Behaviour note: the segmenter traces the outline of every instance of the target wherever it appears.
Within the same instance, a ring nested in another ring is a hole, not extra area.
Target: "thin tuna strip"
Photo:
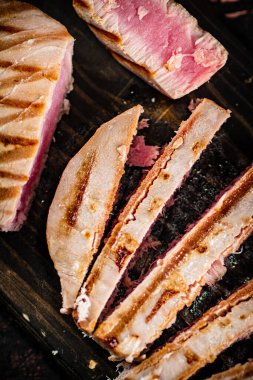
[[[228,53],[225,49],[211,34],[206,32],[198,26],[197,20],[181,5],[171,0],[115,0],[111,1],[95,0],[74,0],[73,4],[79,16],[86,21],[99,40],[112,50],[116,59],[128,69],[145,80],[154,87],[166,95],[174,99],[179,98],[192,91],[210,79],[226,62]]]
[[[61,281],[63,304],[62,312],[66,312],[73,307],[76,298],[93,257],[97,250],[104,232],[105,227],[111,212],[129,150],[133,137],[137,132],[138,120],[143,108],[138,105],[117,116],[100,127],[93,136],[69,162],[62,176],[50,209],[47,224],[47,238],[49,251]]]
[[[212,284],[224,274],[224,258],[237,250],[242,243],[253,230],[253,165],[234,185],[230,187],[200,220],[167,252],[163,258],[158,260],[155,266],[146,277],[99,327],[95,332],[94,337],[99,343],[110,351],[115,360],[125,359],[130,362],[134,359],[167,328],[173,324],[179,311],[185,306],[189,306],[198,295],[205,284]]]
[[[239,364],[229,369],[228,370],[214,375],[210,378],[207,380],[252,380],[253,378],[253,361],[249,361],[251,362],[247,362],[243,365]]]
[[[172,341],[156,352],[149,358],[122,376],[117,380],[182,380],[186,380],[207,364],[213,362],[221,352],[237,341],[248,337],[253,331],[253,279],[248,284],[239,289],[228,298],[209,310],[191,327],[183,331]]]
[[[46,157],[47,153],[56,125],[64,110],[66,103],[64,99],[66,95],[72,88],[72,69],[73,39],[65,27],[32,5],[16,1],[9,1],[0,1],[0,230],[7,231],[18,230],[26,218]]]
[[[106,304],[125,271],[130,260],[134,255],[146,235],[166,204],[172,200],[175,190],[179,188],[183,180],[208,144],[212,139],[215,133],[229,116],[229,112],[218,106],[212,101],[204,99],[192,114],[188,120],[182,123],[177,133],[145,178],[120,215],[116,224],[109,238],[97,259],[82,289],[82,294],[86,293],[86,299],[76,303],[77,308],[74,314],[80,328],[89,333],[93,332],[99,317]]]

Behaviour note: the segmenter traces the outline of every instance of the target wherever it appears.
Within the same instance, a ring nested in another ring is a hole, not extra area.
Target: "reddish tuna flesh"
[[[149,119],[145,119],[145,118],[141,120],[138,125],[138,130],[144,129],[149,127]]]
[[[214,262],[208,272],[206,273],[205,278],[206,284],[210,286],[214,284],[220,279],[224,276],[227,270],[224,264],[224,258],[222,257]]]
[[[159,147],[157,146],[150,146],[145,144],[145,140],[144,136],[138,136],[136,137],[135,137],[131,147],[130,150],[128,158],[128,165],[133,166],[144,167],[148,167],[152,166],[159,155]]]
[[[208,33],[202,30],[197,24],[197,20],[188,13],[185,8],[173,1],[161,0],[116,0],[105,3],[103,0],[86,1],[87,6],[83,7],[81,1],[74,1],[74,5],[79,15],[98,29],[91,28],[99,39],[115,52],[123,57],[119,59],[121,63],[171,98],[179,98],[197,88],[208,80],[225,64],[227,57],[227,52],[217,40]],[[103,31],[111,33],[104,34]]]

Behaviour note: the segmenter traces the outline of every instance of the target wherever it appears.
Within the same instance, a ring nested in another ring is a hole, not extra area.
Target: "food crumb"
[[[94,368],[95,370],[95,366],[96,367],[98,363],[96,361],[92,360],[90,360],[89,363],[89,368],[93,370]]]
[[[41,333],[43,337],[46,337],[46,335],[45,331],[41,330]]]
[[[58,350],[52,350],[52,353],[54,356],[58,354]]]
[[[151,102],[154,103],[155,103],[156,99],[154,96],[152,99],[151,97]]]
[[[252,76],[248,78],[244,81],[246,84],[251,84],[253,81],[253,76]]]
[[[22,313],[23,318],[29,322],[30,322],[30,319],[28,315],[24,313]]]

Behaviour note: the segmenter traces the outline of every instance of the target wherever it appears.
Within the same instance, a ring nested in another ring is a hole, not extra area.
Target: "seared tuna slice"
[[[199,27],[196,19],[182,6],[171,0],[115,0],[111,1],[97,0],[74,0],[73,4],[79,16],[89,24],[91,29],[100,40],[114,52],[113,56],[124,66],[145,80],[166,95],[174,99],[179,98],[192,91],[210,79],[225,63],[227,59],[227,51],[212,35],[204,31]]]
[[[209,363],[213,362],[221,352],[237,341],[248,337],[253,331],[253,279],[248,284],[239,289],[228,298],[209,310],[191,327],[183,331],[172,341],[156,352],[150,357],[124,375],[119,377],[118,380],[151,380],[155,379],[164,380],[175,380],[182,379],[186,380],[196,373],[202,367]]]
[[[249,361],[251,362],[247,362],[243,365],[239,364],[229,369],[228,370],[214,375],[210,378],[207,380],[252,380],[253,378],[253,361]]]
[[[253,165],[217,201],[183,237],[172,248],[168,250],[165,256],[157,261],[156,266],[150,271],[146,277],[106,320],[95,331],[94,338],[114,355],[115,359],[125,358],[129,362],[138,357],[147,346],[160,336],[163,330],[169,327],[174,323],[178,311],[191,304],[199,294],[203,286],[210,281],[214,282],[224,274],[223,270],[217,269],[228,255],[236,251],[253,230]]]
[[[26,3],[8,1],[0,1],[0,140],[0,229],[4,231],[18,230],[26,218],[30,204],[44,164],[46,156],[56,125],[63,111],[65,94],[71,89],[72,81],[72,67],[73,39],[64,26],[33,6]]]
[[[61,281],[63,304],[62,312],[66,312],[72,308],[89,266],[97,250],[104,232],[105,226],[111,212],[121,177],[124,171],[124,166],[133,137],[137,133],[138,120],[143,108],[139,105],[117,116],[100,127],[93,136],[69,162],[62,176],[49,212],[47,227],[47,239],[50,254]]]
[[[99,317],[106,304],[125,271],[130,260],[135,254],[139,246],[166,204],[173,200],[173,194],[180,186],[193,165],[198,159],[201,153],[211,141],[215,133],[229,116],[229,112],[218,106],[212,101],[205,99],[196,109],[187,121],[183,122],[176,135],[144,179],[119,216],[118,221],[104,247],[97,259],[82,289],[82,293],[88,297],[84,303],[81,297],[73,316],[78,320],[79,327],[88,333],[92,333]],[[84,310],[86,306],[86,312],[81,316],[78,310]]]

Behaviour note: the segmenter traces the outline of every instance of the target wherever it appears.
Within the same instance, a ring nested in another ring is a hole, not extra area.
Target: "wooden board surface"
[[[64,369],[70,378],[95,379],[115,378],[115,365],[107,361],[107,353],[91,340],[83,337],[74,325],[70,317],[60,315],[59,311],[61,303],[59,282],[48,253],[45,236],[45,228],[48,209],[61,174],[68,161],[90,137],[101,123],[137,103],[141,103],[145,109],[145,116],[160,122],[169,122],[169,127],[176,130],[180,121],[188,116],[187,106],[191,97],[207,97],[216,101],[221,105],[232,110],[232,117],[223,129],[224,134],[217,146],[226,146],[224,138],[234,150],[226,151],[224,147],[225,159],[229,161],[234,169],[232,176],[247,165],[253,159],[253,120],[252,89],[247,80],[253,75],[252,58],[249,53],[224,27],[211,9],[207,1],[200,0],[192,1],[188,0],[180,1],[189,11],[197,17],[202,27],[217,36],[229,51],[230,55],[227,65],[208,83],[190,95],[176,101],[171,101],[128,72],[115,62],[108,51],[99,43],[86,26],[77,16],[71,5],[71,1],[49,0],[29,1],[38,6],[47,13],[65,24],[70,32],[76,38],[74,61],[74,90],[70,95],[71,113],[63,118],[57,128],[55,139],[49,151],[49,157],[38,188],[27,222],[19,233],[0,234],[0,297],[3,302],[16,316],[20,322],[41,344],[48,351],[58,351],[54,358]],[[199,170],[205,175],[204,161],[200,161],[199,169],[194,172],[196,176]],[[99,363],[95,369],[89,369],[89,363],[91,359]],[[223,176],[217,163],[216,172],[216,179]],[[238,162],[231,156],[231,152],[238,151]],[[248,278],[249,274],[242,268],[242,278]],[[249,252],[252,248],[252,242],[247,247]]]

